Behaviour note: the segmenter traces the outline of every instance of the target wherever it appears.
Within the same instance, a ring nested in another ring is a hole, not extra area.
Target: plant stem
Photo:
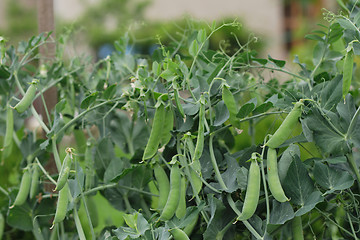
[[[350,225],[351,231],[352,229],[352,234],[354,238],[354,240],[357,240],[358,239],[356,235],[356,233],[353,226],[351,219],[348,213],[347,212],[347,217]]]
[[[76,207],[74,207],[73,210],[75,223],[78,234],[80,240],[86,240],[86,238],[80,221],[78,213]]]
[[[357,123],[357,119],[359,115],[360,111],[360,106],[359,106],[352,119],[351,120],[350,125],[349,123],[349,127],[345,135],[345,140],[348,140],[349,135],[352,133]]]
[[[227,189],[227,187],[222,178],[216,160],[213,147],[213,139],[214,135],[210,135],[209,144],[210,157],[211,161],[213,167],[215,172],[215,176],[219,183],[222,189],[222,190],[226,191]]]
[[[84,192],[84,195],[92,194],[92,193],[102,190],[109,188],[115,187],[118,184],[116,183],[111,183],[109,184],[96,187]]]
[[[267,187],[265,174],[263,160],[264,152],[265,148],[262,149],[261,160],[262,158],[260,165],[261,163],[261,170],[263,182],[264,191],[265,195],[266,207],[266,225],[264,233],[265,232],[266,232],[267,225],[269,224],[270,220],[270,210],[269,197]]]
[[[265,239],[257,233],[257,232],[247,220],[243,221],[242,221],[247,229],[249,230],[256,239]],[[227,199],[230,206],[237,215],[238,216],[242,215],[241,214],[241,211],[236,207],[235,203],[232,198],[230,193],[228,194],[227,195]]]
[[[90,108],[89,108],[82,112],[76,117],[72,119],[59,130],[54,136],[55,139],[63,132],[69,127],[77,121],[82,117],[93,110],[107,104],[111,102],[117,101],[122,98],[115,98],[117,99],[108,100],[98,104]]]
[[[355,161],[353,157],[352,153],[348,153],[350,154],[347,154],[347,158],[348,162],[353,170],[356,176],[358,184],[359,190],[360,188],[360,175],[359,170]]]
[[[36,216],[33,220],[33,229],[32,231],[34,236],[36,240],[44,240],[40,227],[40,226],[36,218]]]
[[[56,185],[56,181],[49,175],[40,162],[36,156],[35,160],[40,168],[44,174],[52,183]]]
[[[60,172],[62,162],[61,164],[61,162],[59,154],[57,148],[56,142],[56,138],[53,137],[52,140],[52,147],[54,159],[58,170]]]

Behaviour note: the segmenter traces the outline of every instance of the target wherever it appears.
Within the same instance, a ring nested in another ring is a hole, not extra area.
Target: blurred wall
[[[247,28],[254,32],[257,36],[265,38],[268,45],[266,47],[269,53],[276,58],[283,58],[287,55],[285,55],[283,39],[283,14],[282,9],[283,0],[258,0],[254,1],[244,0],[164,0],[153,0],[152,4],[147,10],[146,15],[149,19],[166,20],[182,17],[184,14],[188,14],[197,19],[201,19],[210,21],[217,20],[226,17],[232,17],[236,18],[245,24]]]

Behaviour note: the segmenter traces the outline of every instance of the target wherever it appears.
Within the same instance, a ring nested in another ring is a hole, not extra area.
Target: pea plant
[[[173,43],[165,47],[159,39],[159,48],[150,56],[138,56],[127,53],[131,40],[128,34],[115,42],[116,53],[95,63],[90,60],[78,57],[67,59],[62,56],[67,37],[63,36],[58,43],[56,60],[38,66],[38,47],[50,41],[48,34],[41,34],[19,44],[18,48],[7,46],[4,39],[0,39],[0,88],[1,120],[0,215],[0,238],[7,239],[150,239],[357,239],[359,235],[359,192],[360,188],[359,159],[360,133],[358,80],[355,73],[360,49],[360,9],[356,4],[347,10],[346,5],[339,15],[324,10],[327,25],[322,25],[304,37],[316,43],[311,64],[305,64],[296,56],[293,65],[271,57],[263,58],[250,48],[258,40],[252,35],[246,43],[239,42],[235,50],[222,43],[218,49],[209,49],[209,40],[215,32],[223,28],[240,26],[237,22],[218,25],[214,23],[205,29],[199,29],[193,24],[173,38]],[[59,100],[54,109],[46,109],[44,91],[56,86]],[[46,123],[32,103],[37,98],[45,105]],[[36,128],[30,128],[29,122],[36,120]]]

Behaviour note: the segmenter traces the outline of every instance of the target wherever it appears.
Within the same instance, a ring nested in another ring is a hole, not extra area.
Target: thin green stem
[[[44,240],[44,238],[42,234],[40,226],[36,218],[36,216],[33,220],[33,229],[32,231],[34,236],[36,240]]]
[[[111,183],[109,184],[96,187],[84,192],[84,195],[92,194],[92,193],[102,190],[109,188],[116,187],[117,185],[117,183]]]
[[[210,135],[209,144],[210,157],[211,161],[213,167],[215,172],[215,176],[219,183],[223,191],[226,191],[227,189],[227,187],[222,178],[216,160],[213,147],[213,139],[214,135]]]
[[[0,186],[0,192],[1,192],[9,198],[10,198],[9,194],[4,188]]]
[[[57,132],[56,131],[56,135],[54,135],[55,139],[63,132],[69,127],[77,121],[82,117],[93,110],[107,104],[112,102],[117,101],[122,98],[115,98],[117,99],[108,100],[94,106],[90,108],[89,108],[82,112],[76,117],[72,119],[66,124]]]
[[[354,235],[346,229],[341,226],[335,221],[328,216],[329,215],[325,213],[318,208],[316,207],[314,208],[324,217],[332,223],[334,224],[340,229],[344,232],[351,236],[352,235]]]
[[[150,192],[145,191],[138,189],[130,187],[124,186],[119,184],[118,187],[122,188],[123,189],[136,192],[141,193],[145,195],[158,197],[159,196]]]
[[[351,123],[350,121],[349,127],[346,134],[345,135],[345,140],[347,140],[349,136],[353,131],[357,123],[357,121],[360,111],[360,106],[359,106],[352,119],[351,118]]]
[[[56,185],[56,181],[49,175],[42,165],[37,157],[35,157],[35,162],[36,160],[37,164],[44,174],[52,183]]]
[[[40,95],[41,97],[44,108],[48,121],[50,128],[52,128],[52,123],[48,109],[46,103],[45,99],[43,94]]]
[[[242,221],[245,226],[252,234],[256,239],[264,239],[252,226],[247,220],[243,221]],[[242,215],[241,214],[241,211],[236,207],[235,203],[232,198],[230,193],[228,194],[227,195],[227,199],[230,206],[237,215],[238,216]]]
[[[263,182],[264,191],[265,195],[266,207],[266,225],[264,233],[265,231],[266,233],[267,226],[270,222],[270,210],[269,197],[267,188],[266,179],[264,168],[264,164],[263,163],[264,159],[264,155],[265,147],[263,147],[262,150],[261,157],[261,161],[260,166],[261,164],[261,170]]]
[[[88,222],[90,229],[92,237],[92,239],[96,239],[96,238],[92,222],[88,208],[86,200],[84,194],[82,190],[81,184],[77,174],[76,173],[76,178],[78,185],[79,189],[81,190],[80,195],[82,202],[83,200],[84,207],[88,221]],[[78,168],[78,164],[75,164],[75,172],[77,173],[79,172],[77,168]]]
[[[60,172],[61,166],[61,162],[59,154],[57,148],[56,139],[54,138],[52,138],[52,150],[54,158],[58,171]]]
[[[85,234],[84,233],[80,220],[76,207],[74,207],[73,210],[74,210],[73,213],[76,227],[78,234],[80,240],[86,240]]]
[[[36,111],[36,110],[32,104],[30,108],[33,115],[40,125],[47,135],[50,131],[49,129],[46,125]]]
[[[360,176],[359,169],[353,157],[352,153],[348,153],[350,154],[347,154],[347,158],[348,162],[350,165],[356,176],[358,182],[358,186],[360,190]]]
[[[351,218],[347,212],[347,216],[349,223],[352,233],[352,234],[354,238],[354,240],[355,240],[359,239],[357,238],[355,230],[352,223]]]

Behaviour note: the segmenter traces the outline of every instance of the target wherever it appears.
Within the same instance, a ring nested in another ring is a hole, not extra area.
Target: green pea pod
[[[296,103],[294,107],[286,117],[282,124],[280,126],[277,130],[271,137],[267,143],[264,145],[272,148],[277,148],[288,138],[298,122],[299,117],[300,118],[302,111],[303,102],[301,99],[300,101]]]
[[[13,134],[14,130],[14,126],[13,109],[9,106],[7,107],[6,122],[6,130],[4,139],[4,143],[2,151],[2,164],[3,164],[6,158],[10,155],[12,150]]]
[[[303,231],[301,216],[296,216],[292,221],[292,229],[293,239],[296,240],[304,240]]]
[[[151,197],[151,206],[150,204],[151,209],[158,209],[159,197],[154,195],[158,195],[159,195],[159,190],[158,190],[154,181],[155,180],[153,180],[148,183],[148,187],[150,191],[153,195]]]
[[[236,116],[238,112],[238,108],[234,97],[232,93],[226,85],[223,85],[222,92],[222,98],[225,104],[228,109],[230,117],[229,118],[230,123],[235,127],[237,128],[241,128],[240,127],[239,121],[238,121]]]
[[[190,240],[187,234],[182,230],[178,228],[173,228],[175,229],[171,229],[170,232],[174,238],[174,240]]]
[[[160,218],[162,221],[166,221],[171,219],[175,213],[179,202],[180,193],[181,185],[181,177],[180,170],[177,164],[174,164],[171,169],[170,176],[170,189],[168,198],[164,208],[161,214]]]
[[[38,190],[39,180],[39,169],[37,164],[35,164],[34,166],[33,164],[32,175],[30,191],[30,196],[29,194],[30,199],[33,199],[36,195]]]
[[[174,89],[174,93],[175,101],[176,106],[182,117],[183,118],[185,118],[185,115],[184,110],[181,104],[179,96],[179,93],[177,89]]]
[[[267,164],[268,182],[270,190],[273,196],[277,201],[281,202],[285,202],[289,200],[286,196],[281,185],[281,184],[278,173],[277,160],[277,154],[275,149],[269,148],[268,147],[267,158]]]
[[[62,165],[57,182],[56,187],[54,190],[55,191],[60,191],[64,186],[68,179],[71,167],[72,161],[72,150],[71,148],[67,148],[66,151],[67,153],[63,162]]]
[[[193,192],[193,196],[194,196],[198,195],[202,188],[202,184],[203,184],[201,179],[195,171],[191,167],[190,169],[190,173],[191,181]]]
[[[21,100],[15,105],[14,109],[18,111],[17,112],[21,113],[28,109],[28,108],[32,103],[34,99],[36,92],[38,80],[34,80],[30,83],[30,87],[27,90],[25,94]]]
[[[0,240],[2,239],[4,231],[5,225],[5,220],[4,216],[0,213]]]
[[[260,189],[260,169],[256,159],[252,159],[251,164],[249,169],[248,178],[247,188],[244,202],[241,214],[237,219],[243,221],[248,219],[253,216],[256,210],[258,204]]]
[[[85,189],[87,190],[92,189],[95,184],[94,182],[95,180],[94,175],[95,177],[94,167],[94,163],[92,151],[92,146],[90,142],[90,141],[86,144],[85,155],[84,153],[85,169]]]
[[[158,184],[159,192],[159,196],[157,209],[162,210],[164,207],[167,201],[170,189],[170,185],[168,177],[166,173],[163,168],[159,165],[157,163],[154,168],[154,172],[155,178]]]
[[[351,50],[346,53],[343,65],[343,76],[342,93],[342,97],[345,98],[345,97],[348,93],[350,89],[352,78],[353,73],[354,55],[352,48]]]
[[[197,223],[199,216],[198,212],[196,215],[188,225],[187,224],[183,230],[188,236],[192,236],[191,235]]]
[[[93,196],[89,196],[85,198],[87,199],[86,200],[87,206],[91,220],[92,224],[94,228],[98,226],[99,222],[98,209],[95,201]]]
[[[15,206],[19,206],[24,204],[29,194],[31,181],[31,175],[29,169],[25,169],[25,171],[23,175],[20,183],[20,187],[17,195],[15,200],[13,204],[10,208],[12,208]]]
[[[163,128],[161,138],[161,145],[163,146],[167,144],[170,140],[172,136],[171,131],[172,129],[173,131],[174,121],[174,117],[172,109],[168,108],[170,109],[166,109],[165,114],[165,116]]]
[[[205,116],[205,99],[204,95],[201,95],[200,100],[199,120],[198,130],[197,141],[195,147],[194,155],[192,161],[193,162],[197,162],[200,158],[202,154],[204,146],[204,134]]]
[[[51,228],[52,229],[56,223],[62,222],[65,218],[67,212],[67,208],[69,200],[69,188],[67,182],[64,187],[59,191],[58,199],[55,216],[53,222],[53,224]]]
[[[144,151],[143,157],[143,161],[152,158],[156,153],[158,149],[160,143],[162,132],[164,126],[163,126],[165,115],[165,109],[163,104],[160,104],[158,108],[156,109],[152,127],[149,139]]]
[[[175,214],[178,219],[180,219],[184,217],[186,213],[186,181],[185,177],[181,177],[181,185],[179,201]]]

